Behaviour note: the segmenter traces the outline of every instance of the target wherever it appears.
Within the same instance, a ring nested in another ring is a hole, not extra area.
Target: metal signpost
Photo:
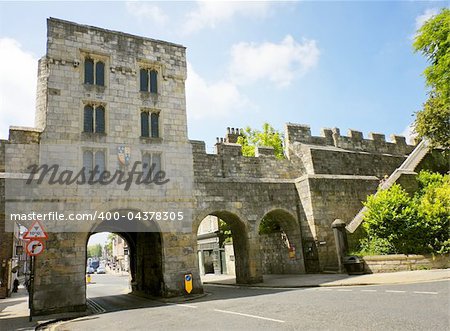
[[[29,307],[30,311],[29,320],[31,323],[34,310],[33,304],[34,290],[34,280],[35,274],[36,256],[40,254],[44,251],[45,246],[44,245],[43,240],[48,239],[48,236],[44,229],[42,225],[39,221],[34,221],[32,225],[24,235],[23,238],[29,240],[26,245],[26,250],[27,254],[31,257],[30,267],[29,292]]]

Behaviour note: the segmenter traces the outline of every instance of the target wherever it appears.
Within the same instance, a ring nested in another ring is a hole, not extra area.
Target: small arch
[[[260,244],[263,273],[268,274],[292,274],[305,272],[304,266],[303,251],[300,226],[296,217],[286,210],[277,208],[269,211],[258,221],[258,231],[260,240]]]
[[[248,230],[244,221],[237,215],[235,213],[224,210],[215,210],[217,211],[206,212],[197,218],[193,225],[194,233],[197,234],[201,223],[207,216],[213,216],[217,217],[218,221],[223,221],[229,228],[231,232],[235,272],[236,279],[236,283],[248,283],[252,281],[249,265],[249,251]],[[224,243],[223,238],[219,238],[220,230],[216,239],[220,242],[217,248],[220,252],[225,247],[218,247]],[[197,254],[199,254],[198,243],[197,244]],[[199,263],[202,263],[201,257],[200,259]]]

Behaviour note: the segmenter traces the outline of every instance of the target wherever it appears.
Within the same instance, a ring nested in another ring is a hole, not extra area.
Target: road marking
[[[87,302],[89,306],[90,305],[94,313],[102,313],[106,312],[106,309],[102,307],[99,303],[93,300],[94,299],[87,298]]]
[[[385,292],[390,293],[404,293],[407,291],[397,290],[385,290]]]
[[[353,290],[349,289],[339,289],[336,291],[345,292],[349,292]]]
[[[214,309],[214,311],[219,312],[230,314],[238,315],[248,317],[265,320],[281,323],[285,323],[285,321],[276,319],[269,318],[253,315],[241,313],[230,311],[222,310],[218,309]]]
[[[377,292],[377,290],[373,290],[369,289],[371,290],[361,290],[361,292]]]
[[[437,295],[438,293],[439,292],[435,292],[419,291],[413,291],[413,293],[420,294],[428,294]]]
[[[332,291],[332,289],[324,288],[320,288],[319,291]]]
[[[197,309],[198,307],[198,306],[187,304],[182,304],[170,303],[166,303],[167,305],[172,306],[182,307],[186,308]]]

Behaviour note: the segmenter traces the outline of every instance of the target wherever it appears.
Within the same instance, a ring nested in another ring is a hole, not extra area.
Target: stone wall
[[[430,255],[407,255],[399,254],[397,255],[363,256],[365,273],[376,273],[402,271],[419,270],[430,269],[444,269],[450,267],[450,255],[438,255],[434,256]]]
[[[264,274],[281,274],[298,273],[298,269],[295,267],[297,266],[294,260],[289,257],[289,249],[280,232],[275,232],[277,233],[265,234],[260,235],[260,246],[262,262],[262,269]]]

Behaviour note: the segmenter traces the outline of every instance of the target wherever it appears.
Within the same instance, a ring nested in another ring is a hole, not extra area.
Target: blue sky
[[[419,109],[426,98],[424,80],[421,74],[426,65],[424,58],[413,52],[411,44],[417,26],[449,2],[442,2],[225,2],[0,2],[0,86],[1,90],[0,137],[6,138],[8,125],[32,126],[34,121],[35,68],[37,59],[45,53],[46,31],[46,17],[54,17],[182,44],[187,47],[188,72],[187,91],[187,106],[190,139],[205,140],[211,150],[217,136],[223,136],[226,127],[260,127],[265,121],[282,130],[285,122],[309,124],[314,134],[319,134],[321,127],[339,127],[344,134],[350,128],[363,131],[365,137],[370,132],[392,133],[401,134],[413,119],[412,114]]]
[[[344,135],[349,128],[363,131],[365,137],[371,132],[402,134],[413,120],[412,114],[419,109],[426,98],[424,80],[421,74],[426,65],[425,59],[419,54],[414,54],[411,45],[416,28],[449,2],[386,2],[209,2],[0,2],[0,138],[7,138],[9,125],[33,126],[37,59],[45,54],[46,36],[46,18],[53,17],[183,44],[187,47],[188,77],[186,84],[189,138],[205,140],[211,152],[216,137],[224,135],[226,127],[260,127],[265,121],[282,130],[285,122],[309,124],[314,134],[319,134],[321,127],[339,127]]]

